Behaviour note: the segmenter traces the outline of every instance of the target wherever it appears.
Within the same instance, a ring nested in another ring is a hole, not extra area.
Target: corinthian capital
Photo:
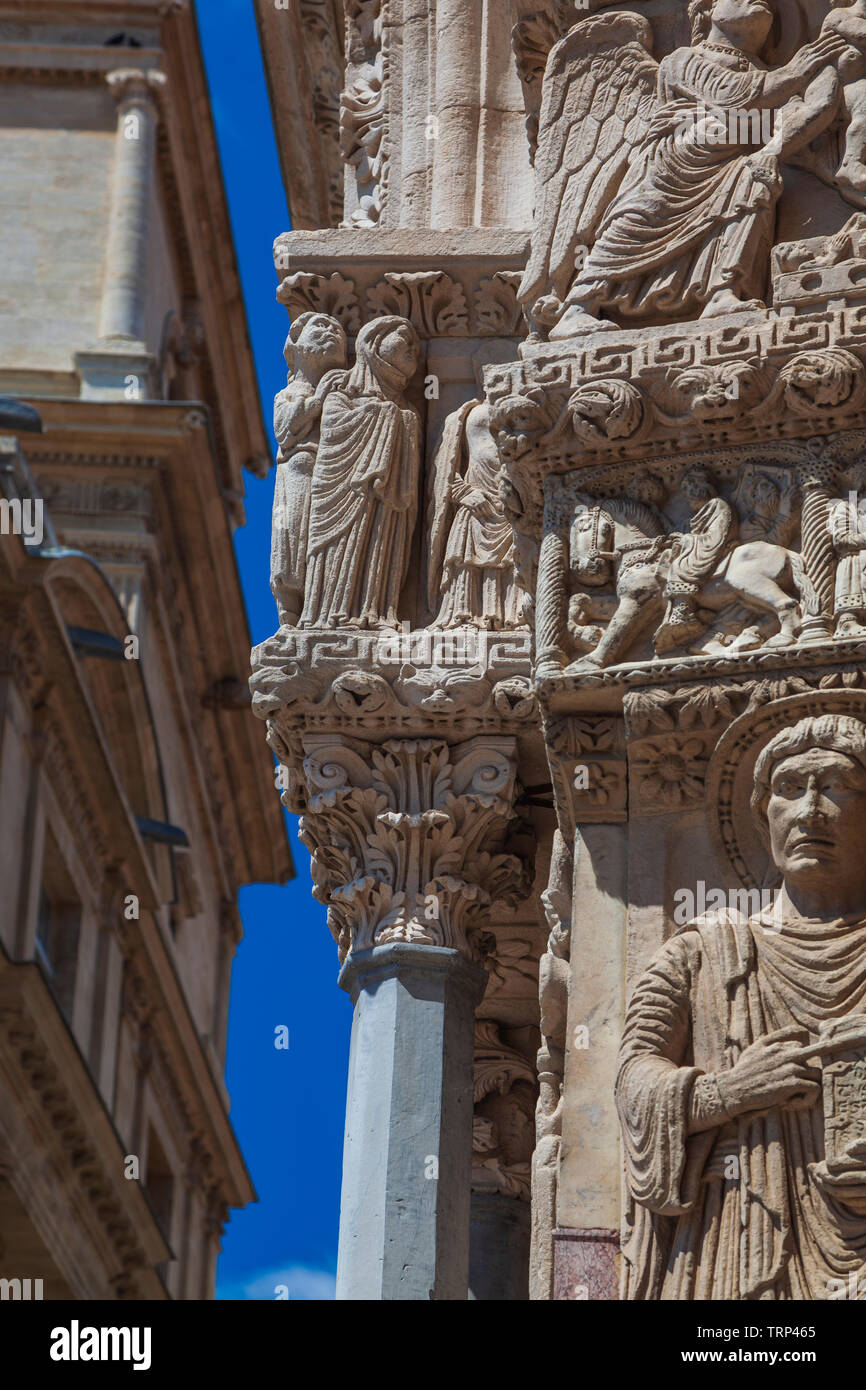
[[[308,735],[303,738],[307,811],[301,822],[301,838],[313,856],[314,895],[328,906],[329,924],[343,959],[349,952],[400,941],[457,949],[473,959],[479,954],[479,939],[487,912],[494,902],[516,902],[529,891],[526,862],[505,847],[514,824],[517,789],[515,740],[478,737],[453,747],[437,739],[392,740],[380,745],[328,735]]]

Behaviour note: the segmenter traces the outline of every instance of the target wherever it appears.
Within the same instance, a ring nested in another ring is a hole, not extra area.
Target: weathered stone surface
[[[611,1299],[624,1298],[831,1297],[830,1267],[848,1270],[859,1243],[860,977],[861,868],[852,849],[807,909],[791,895],[771,944],[753,933],[751,901],[787,871],[750,811],[752,771],[764,746],[824,718],[787,762],[805,758],[809,829],[832,822],[845,844],[860,793],[860,735],[866,651],[866,218],[866,22],[860,6],[797,0],[771,7],[734,0],[575,5],[563,0],[493,6],[482,0],[352,0],[342,104],[346,191],[341,229],[289,233],[275,243],[280,299],[292,313],[330,314],[359,345],[395,314],[417,335],[417,374],[392,383],[390,403],[327,391],[318,444],[307,448],[310,507],[358,519],[350,570],[323,565],[350,598],[282,626],[254,655],[253,700],[286,773],[285,802],[311,812],[322,883],[345,950],[353,936],[339,886],[379,841],[358,795],[367,774],[338,775],[364,739],[373,765],[406,740],[441,740],[455,768],[468,737],[502,738],[514,779],[508,830],[501,821],[496,851],[535,859],[512,900],[465,938],[490,973],[477,1021],[476,1114],[473,1190],[499,1202],[531,1194],[530,1297]],[[404,455],[407,501],[398,521],[388,465],[362,504],[369,467],[356,411]],[[756,1119],[757,1069],[739,1059],[774,1028],[801,1030],[773,1052],[759,1080],[786,1075]],[[334,740],[331,809],[309,770],[313,739]],[[732,987],[711,1000],[688,973],[703,950]],[[738,1201],[762,1205],[749,1246],[732,1213]],[[785,1180],[809,1192],[809,1221],[784,1205]],[[729,1010],[730,1047],[721,1055],[706,1021]],[[834,994],[834,953],[849,942],[847,988]],[[535,1152],[520,1147],[530,1097],[536,1102]],[[665,1264],[677,1221],[690,1258]],[[528,978],[539,987],[540,1016],[523,1013]],[[722,930],[720,900],[746,915]],[[464,661],[434,643],[460,634]],[[539,1085],[531,1091],[524,1067],[535,1050]],[[767,1004],[773,950],[779,999]],[[356,600],[389,584],[388,602]],[[374,887],[402,885],[391,866]],[[488,1243],[491,1281],[501,1229]],[[737,961],[752,993],[735,990]],[[376,815],[395,817],[389,792]]]

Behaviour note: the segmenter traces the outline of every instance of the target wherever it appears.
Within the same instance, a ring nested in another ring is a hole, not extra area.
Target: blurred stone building
[[[0,1277],[42,1281],[45,1298],[201,1299],[212,1296],[221,1231],[230,1210],[255,1198],[232,1126],[223,1078],[231,962],[241,933],[237,889],[251,881],[285,881],[293,872],[267,749],[248,707],[249,634],[231,541],[243,519],[243,470],[261,475],[270,467],[194,13],[189,5],[155,0],[21,0],[0,6],[0,393],[35,406],[39,418],[6,405],[0,412],[0,1070]]]
[[[820,1299],[861,1265],[866,1236],[866,881],[850,840],[866,796],[866,54],[860,9],[823,0],[255,0],[293,229],[274,228],[277,295],[293,320],[288,381],[277,402],[278,460],[272,574],[280,625],[253,653],[253,707],[283,768],[284,803],[298,814],[353,1006],[336,1297],[343,1299]],[[812,852],[786,864],[780,849],[786,785]],[[785,894],[770,965],[761,894]],[[782,1026],[791,1030],[766,1075],[754,1059]],[[797,761],[769,794],[767,767],[797,744]]]

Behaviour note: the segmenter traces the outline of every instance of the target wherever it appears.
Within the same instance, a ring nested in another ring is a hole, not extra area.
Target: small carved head
[[[490,403],[489,417],[491,433],[496,441],[502,457],[512,462],[517,460],[533,446],[541,433],[550,426],[543,401],[532,395],[511,394],[499,400]]]
[[[345,367],[347,352],[346,334],[338,320],[327,314],[310,311],[302,314],[293,320],[284,348],[284,356],[290,372],[297,371],[305,359],[314,359],[317,366],[323,366],[327,369]]]
[[[661,507],[665,500],[666,492],[663,482],[653,474],[645,473],[631,477],[625,488],[625,496],[650,507]]]
[[[694,505],[701,505],[716,495],[715,488],[707,472],[702,467],[696,467],[689,470],[682,478],[680,486],[684,496]]]
[[[773,480],[760,472],[755,472],[748,486],[747,495],[749,504],[757,511],[765,515],[774,515],[779,506],[779,490]]]
[[[746,54],[757,55],[771,32],[774,16],[768,0],[709,0],[702,4],[700,0],[693,0],[690,10],[693,26],[693,43],[707,39],[713,25],[727,41]]]
[[[582,505],[577,508],[571,529],[571,566],[573,575],[578,581],[591,586],[603,585],[611,579],[612,570],[610,557],[615,537],[614,525],[610,517],[598,507],[590,508]]]
[[[353,376],[371,376],[382,384],[401,389],[407,384],[417,369],[420,356],[420,345],[416,331],[408,319],[397,316],[383,316],[368,323],[361,329],[356,342],[356,367]]]

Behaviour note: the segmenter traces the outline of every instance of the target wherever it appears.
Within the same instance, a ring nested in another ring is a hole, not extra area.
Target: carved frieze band
[[[536,583],[536,678],[544,683],[546,696],[565,686],[652,681],[654,671],[691,678],[786,664],[783,652],[810,665],[857,655],[866,637],[866,577],[861,558],[866,552],[866,487],[862,431],[826,439],[735,447],[708,454],[670,456],[642,466],[624,464],[548,475],[544,485],[544,513]]]
[[[410,271],[390,271],[364,291],[358,287],[355,279],[336,271],[326,275],[308,271],[291,272],[282,279],[276,296],[293,317],[310,310],[335,316],[349,335],[354,336],[362,325],[383,314],[398,314],[407,318],[423,339],[459,337],[525,337],[526,327],[516,295],[521,276],[520,270],[503,269],[480,275],[467,269],[460,278],[440,268]]]

